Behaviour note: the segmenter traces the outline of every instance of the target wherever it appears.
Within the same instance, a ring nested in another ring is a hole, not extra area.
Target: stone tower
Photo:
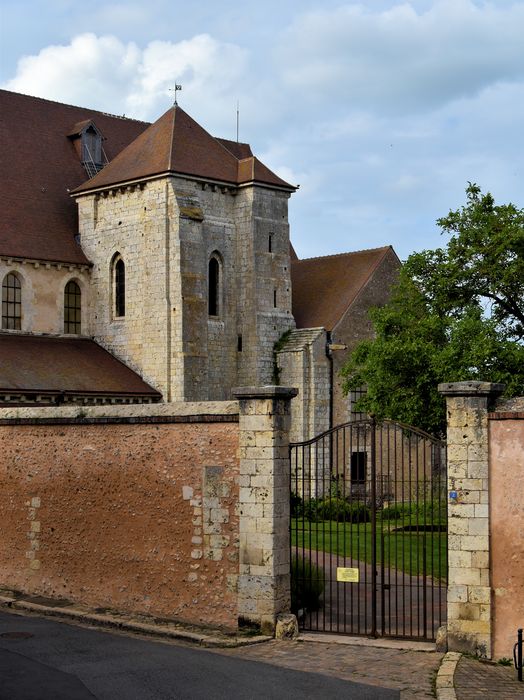
[[[253,156],[249,145],[213,138],[177,105],[148,128],[93,178],[73,192],[78,202],[80,242],[87,257],[93,264],[89,327],[94,339],[138,372],[163,395],[164,401],[219,400],[229,398],[232,385],[262,385],[272,382],[274,344],[285,331],[295,326],[292,315],[287,202],[295,188],[279,178]]]

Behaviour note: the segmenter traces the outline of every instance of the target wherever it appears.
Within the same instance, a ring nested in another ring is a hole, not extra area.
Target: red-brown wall
[[[493,657],[497,659],[503,657],[512,657],[512,649],[515,642],[518,627],[524,628],[524,412],[491,414],[489,429],[490,469],[490,524],[493,601]]]
[[[90,606],[137,612],[198,623],[235,627],[237,623],[238,527],[238,425],[232,416],[223,416],[229,422],[119,423],[73,420],[65,424],[0,424],[0,506],[2,533],[0,540],[0,583],[2,587],[55,598],[59,597]]]

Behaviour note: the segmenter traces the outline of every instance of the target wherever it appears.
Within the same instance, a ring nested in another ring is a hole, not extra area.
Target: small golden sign
[[[355,583],[359,582],[359,568],[351,568],[337,567],[337,581],[342,582],[350,582]]]

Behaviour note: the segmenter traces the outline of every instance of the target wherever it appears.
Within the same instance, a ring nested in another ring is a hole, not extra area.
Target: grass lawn
[[[447,575],[446,556],[447,532],[404,532],[394,530],[405,525],[414,525],[416,521],[405,518],[401,520],[389,521],[377,521],[376,547],[378,564],[397,569],[413,575],[422,575],[425,569],[426,575],[438,579],[445,579]],[[330,521],[311,522],[302,518],[293,518],[291,522],[291,534],[292,544],[307,549],[337,554],[361,561],[371,562],[371,546],[372,536],[370,523],[354,523]]]

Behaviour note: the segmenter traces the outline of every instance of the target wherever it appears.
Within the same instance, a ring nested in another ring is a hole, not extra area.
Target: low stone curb
[[[457,700],[457,697],[454,686],[454,675],[459,661],[462,655],[457,652],[447,652],[441,662],[436,679],[436,692],[437,700]]]
[[[432,653],[436,652],[435,643],[391,638],[376,638],[356,637],[332,634],[330,633],[300,632],[299,641],[365,647],[391,649]]]
[[[106,627],[161,638],[174,639],[191,643],[206,647],[235,647],[251,645],[268,641],[273,637],[264,635],[242,638],[233,638],[221,637],[194,632],[171,625],[145,623],[108,614],[99,614],[77,609],[72,607],[56,607],[33,603],[25,600],[0,595],[0,607],[7,609],[30,613],[44,617],[61,618],[96,627]]]

